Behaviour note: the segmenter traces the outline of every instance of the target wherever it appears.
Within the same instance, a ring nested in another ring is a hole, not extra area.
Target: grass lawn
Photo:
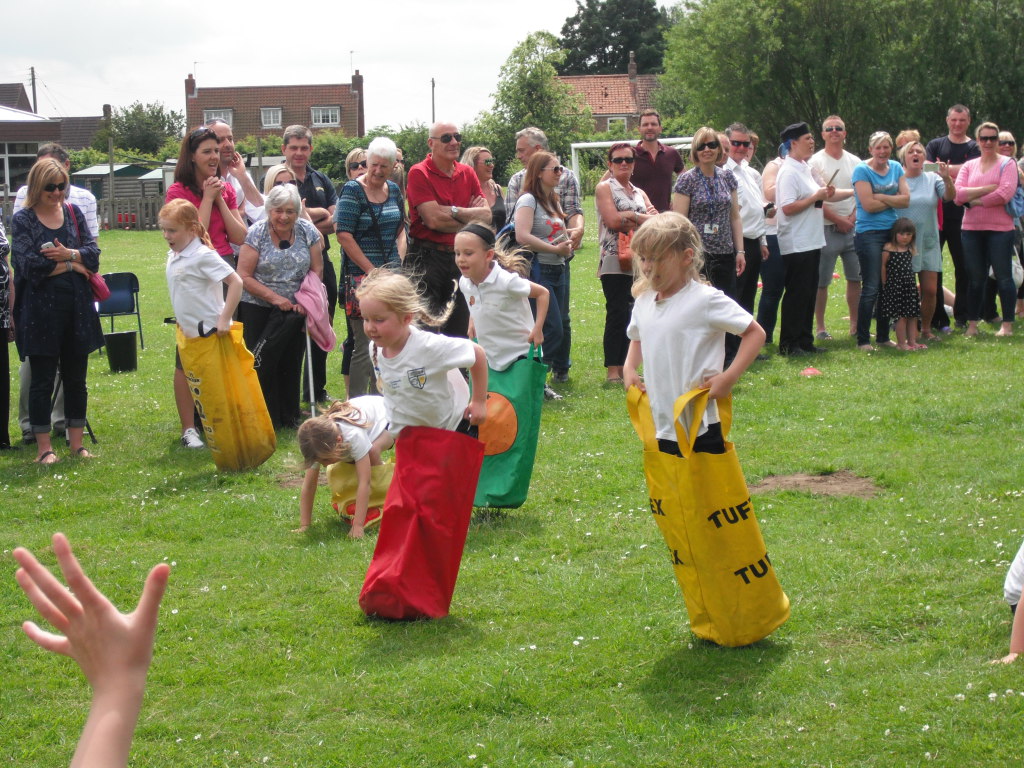
[[[923,353],[859,352],[847,336],[842,281],[832,284],[829,313],[832,352],[813,361],[822,376],[802,377],[807,361],[774,357],[750,369],[736,390],[734,439],[750,485],[774,475],[847,471],[876,483],[873,497],[818,495],[797,491],[754,492],[754,503],[779,578],[792,601],[792,618],[771,637],[746,649],[726,650],[694,640],[661,536],[649,515],[639,444],[629,424],[622,391],[601,387],[603,300],[596,274],[596,223],[591,217],[587,244],[573,264],[573,366],[564,401],[546,403],[531,498],[521,509],[474,519],[449,619],[414,623],[368,621],[356,601],[376,537],[351,541],[321,492],[311,531],[298,536],[298,455],[292,431],[281,432],[276,456],[253,473],[218,474],[208,454],[181,449],[171,387],[174,341],[164,274],[165,247],[158,233],[103,232],[103,270],[133,270],[141,277],[146,342],[136,373],[112,374],[102,354],[91,357],[89,417],[99,439],[96,460],[37,467],[28,449],[0,455],[1,617],[0,764],[52,767],[68,763],[88,706],[88,687],[72,663],[34,648],[18,627],[34,611],[15,584],[10,549],[25,544],[50,564],[49,535],[66,531],[89,574],[123,609],[133,605],[148,567],[162,560],[174,564],[132,762],[138,766],[788,766],[1019,765],[1024,749],[1015,735],[1024,706],[1023,666],[988,666],[1008,647],[1009,612],[1001,600],[1002,578],[1023,536],[1022,411],[1014,393],[1024,371],[1024,333],[1011,339],[949,337]],[[340,395],[339,357],[332,356],[329,390]]]

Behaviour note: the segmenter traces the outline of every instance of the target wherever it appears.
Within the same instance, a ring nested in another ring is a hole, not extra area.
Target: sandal
[[[88,459],[95,458],[95,456],[89,452],[87,448],[82,446],[77,449],[74,452],[77,456],[84,459]]]
[[[43,453],[34,460],[35,463],[46,465],[50,465],[58,463],[60,460],[52,450],[48,450]],[[46,460],[52,456],[52,461]]]

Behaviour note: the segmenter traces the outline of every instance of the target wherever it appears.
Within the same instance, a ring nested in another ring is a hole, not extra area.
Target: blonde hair
[[[638,267],[640,257],[650,260],[661,260],[674,257],[682,258],[686,250],[692,249],[693,256],[688,269],[688,278],[692,280],[700,280],[704,261],[700,236],[695,226],[684,216],[678,213],[669,211],[660,213],[644,222],[635,232],[630,244],[634,257],[634,283],[632,289],[633,296],[637,297],[650,290],[658,290],[642,272]]]
[[[208,247],[212,248],[212,242],[206,228],[199,217],[198,209],[188,200],[178,198],[164,205],[159,211],[158,220],[167,220],[188,231],[200,239],[202,243]]]
[[[715,158],[715,163],[722,159],[725,154],[725,149],[722,145],[721,139],[717,130],[708,126],[703,126],[696,131],[692,137],[689,155],[692,165],[699,165],[696,147],[706,142],[715,141],[720,143]]]
[[[267,172],[264,181],[264,187],[263,192],[265,196],[270,193],[274,187],[278,177],[281,173],[286,172],[294,179],[294,174],[286,164],[282,163],[270,167]]]
[[[352,462],[351,445],[342,438],[337,422],[344,422],[367,430],[374,424],[355,406],[348,401],[335,400],[323,414],[307,419],[297,430],[297,441],[307,469],[325,460],[331,463]]]
[[[898,157],[901,164],[905,166],[906,164],[906,156],[913,147],[920,146],[924,150],[925,148],[923,144],[919,139],[909,141],[899,148],[898,153]]]
[[[913,142],[920,142],[921,140],[920,132],[915,129],[903,129],[897,136],[895,140],[895,147],[899,149]]]
[[[62,182],[67,185],[62,195],[65,201],[69,191],[70,181],[68,173],[64,166],[57,160],[51,157],[45,157],[36,161],[30,169],[27,180],[27,192],[24,207],[31,209],[36,207],[41,201],[45,186],[52,183],[57,184]]]
[[[989,121],[985,121],[978,125],[975,131],[975,139],[978,140],[981,132],[985,129],[991,129],[996,131],[997,135],[997,142],[998,140],[998,134],[1000,130],[997,124],[993,122]]]
[[[363,280],[357,292],[357,297],[360,302],[366,298],[373,298],[385,304],[390,310],[400,315],[412,315],[414,322],[433,327],[440,327],[448,319],[454,309],[455,295],[454,286],[452,298],[441,313],[433,314],[411,278],[406,274],[384,267],[380,267],[371,271]]]
[[[891,148],[896,147],[889,133],[884,131],[876,131],[869,136],[868,145],[869,150],[874,148],[879,144],[883,142],[888,142]]]

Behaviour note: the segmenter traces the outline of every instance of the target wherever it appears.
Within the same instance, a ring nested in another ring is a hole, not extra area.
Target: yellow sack
[[[354,464],[338,462],[327,466],[327,480],[332,493],[332,504],[337,512],[351,523],[358,486],[358,479]],[[364,524],[364,529],[380,521],[385,498],[394,472],[394,463],[389,462],[371,467],[371,484],[367,518]]]
[[[276,437],[253,365],[253,356],[245,346],[242,335],[242,323],[234,322],[228,335],[222,337],[216,334],[206,337],[186,338],[179,327],[177,331],[177,345],[186,379],[202,422],[208,447],[219,470],[243,470],[257,467],[269,458],[276,450]]]
[[[651,511],[664,537],[688,611],[692,630],[697,636],[723,646],[744,646],[766,637],[788,619],[790,612],[789,600],[781,588],[768,555],[733,444],[727,440],[732,418],[732,397],[716,400],[726,449],[724,455],[692,451],[708,400],[708,389],[696,389],[678,398],[673,409],[681,458],[658,450],[654,421],[646,393],[632,386],[627,395],[630,418],[644,445],[643,458]],[[679,423],[680,415],[692,403],[690,434]]]

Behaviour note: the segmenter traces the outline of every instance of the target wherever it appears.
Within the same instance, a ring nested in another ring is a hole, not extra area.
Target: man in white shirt
[[[856,331],[861,284],[860,264],[854,246],[856,207],[852,195],[843,199],[841,194],[823,204],[825,245],[822,249],[819,264],[819,280],[815,306],[816,340],[832,339],[825,326],[825,311],[829,286],[832,281],[837,258],[841,256],[846,284],[846,298],[849,316],[849,331],[852,336]],[[851,175],[861,159],[844,149],[847,134],[844,121],[838,115],[831,115],[823,121],[821,133],[825,147],[813,155],[809,163],[824,182],[829,183],[838,190],[853,190]]]
[[[761,262],[768,256],[765,216],[766,201],[763,196],[761,175],[748,162],[747,153],[751,143],[750,131],[744,124],[736,122],[726,128],[728,159],[724,167],[732,172],[738,183],[737,194],[741,217],[746,263],[744,271],[737,279],[736,295],[738,303],[749,313],[753,313]]]
[[[235,151],[232,127],[225,121],[218,118],[210,119],[206,124],[217,135],[220,158],[220,176],[230,183],[234,189],[240,207],[252,222],[263,216],[263,197],[246,170],[240,154]],[[238,246],[233,245],[237,255]]]
[[[66,202],[79,208],[84,216],[89,230],[94,238],[98,237],[99,229],[96,198],[91,192],[79,186],[69,185],[65,197]],[[27,356],[19,368],[19,423],[24,444],[35,443],[36,438],[31,429],[28,411],[28,398],[31,379],[31,368]],[[70,155],[59,143],[46,143],[39,146],[36,159],[52,158],[61,163],[70,175]],[[58,385],[50,420],[56,435],[63,434],[65,428],[63,387]],[[23,207],[28,189],[26,184],[17,191],[12,213]]]

